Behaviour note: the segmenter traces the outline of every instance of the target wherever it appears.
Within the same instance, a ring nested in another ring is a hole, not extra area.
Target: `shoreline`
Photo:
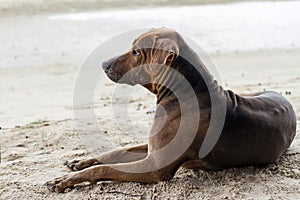
[[[87,1],[81,0],[71,0],[73,1],[65,0],[55,0],[51,1],[43,0],[33,0],[29,1],[23,0],[0,0],[0,15],[36,15],[41,13],[46,14],[72,13],[86,11],[84,12],[89,12],[105,10],[110,9],[133,9],[146,8],[169,7],[186,6],[209,5],[224,4],[235,3],[239,3],[246,2],[246,0],[187,0],[183,3],[179,0],[168,0],[162,1],[158,0],[144,1],[137,0],[123,1],[118,0],[108,1],[102,0],[98,1],[88,0]],[[279,2],[284,0],[261,0],[257,2]]]

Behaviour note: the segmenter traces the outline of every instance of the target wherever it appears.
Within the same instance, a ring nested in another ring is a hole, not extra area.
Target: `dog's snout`
[[[110,63],[106,61],[105,60],[102,64],[102,67],[105,72],[107,72],[110,66]]]

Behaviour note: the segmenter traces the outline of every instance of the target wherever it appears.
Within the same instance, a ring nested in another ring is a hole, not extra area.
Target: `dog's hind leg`
[[[198,169],[208,171],[213,171],[218,170],[221,168],[215,165],[212,165],[207,162],[203,161],[205,160],[198,159],[196,160],[190,160],[182,164],[182,167],[188,169]]]
[[[103,153],[102,155],[97,158],[88,159],[80,161],[79,160],[67,161],[64,163],[67,167],[73,171],[78,171],[87,168],[91,166],[103,164],[108,164],[125,163],[137,161],[143,159],[147,156],[148,149],[148,145],[146,144],[142,144],[144,145],[140,145],[131,147],[123,148]]]

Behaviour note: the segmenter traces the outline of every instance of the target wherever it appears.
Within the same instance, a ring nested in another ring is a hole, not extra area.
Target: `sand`
[[[72,190],[68,190],[64,193],[60,194],[52,193],[42,186],[44,182],[55,177],[68,173],[68,170],[62,165],[63,161],[75,158],[84,158],[89,157],[89,153],[85,150],[84,146],[80,145],[80,139],[76,133],[71,120],[66,120],[62,121],[40,122],[24,127],[5,132],[2,137],[3,144],[2,149],[1,178],[0,186],[1,190],[1,199],[112,199],[221,199],[295,199],[300,193],[299,184],[300,170],[299,134],[293,147],[286,153],[281,158],[278,164],[262,168],[251,167],[237,168],[214,172],[208,172],[197,170],[190,170],[180,169],[171,181],[154,184],[129,183],[109,182],[100,182],[94,185],[84,184],[78,185]],[[126,138],[127,142],[132,142],[132,137],[128,136],[121,136]],[[110,123],[107,123],[107,129]]]
[[[97,29],[90,29],[89,37],[82,37],[86,32],[78,32],[73,36],[66,34],[61,40],[55,31],[57,27],[61,29],[63,33],[71,33],[73,24],[64,22],[55,26],[51,25],[43,27],[48,34],[42,35],[42,40],[34,40],[34,35],[39,32],[34,29],[32,24],[28,24],[31,30],[23,32],[26,37],[32,37],[33,45],[22,37],[15,37],[18,51],[2,39],[4,47],[8,47],[10,51],[1,50],[1,54],[6,56],[1,57],[0,88],[3,95],[0,99],[1,107],[0,113],[1,125],[0,136],[1,152],[0,175],[0,199],[179,199],[295,199],[300,196],[300,89],[299,85],[300,77],[300,49],[278,49],[222,53],[210,53],[211,58],[215,62],[225,88],[233,90],[238,93],[245,93],[257,91],[272,90],[282,93],[292,104],[297,114],[297,135],[292,145],[286,153],[282,156],[277,164],[262,168],[252,167],[236,168],[214,172],[180,169],[171,181],[152,184],[108,182],[100,182],[96,184],[81,184],[62,194],[51,193],[42,185],[47,181],[70,172],[62,163],[67,160],[88,158],[93,156],[97,153],[88,151],[89,145],[84,142],[82,136],[79,132],[73,119],[72,99],[74,83],[82,62],[91,50],[96,39]],[[95,97],[96,112],[98,121],[110,144],[98,138],[97,143],[98,154],[114,147],[129,146],[145,142],[155,108],[155,98],[147,92],[137,88],[139,92],[133,95],[129,108],[130,117],[137,122],[125,130],[118,123],[118,118],[113,116],[110,109],[112,91],[117,86],[104,77]],[[15,31],[20,32],[14,16],[9,16],[5,19],[0,18],[0,28],[8,27],[7,22],[12,22],[16,27]],[[42,18],[48,15],[41,14],[31,17],[38,25],[43,24]],[[70,46],[75,49],[75,53],[70,53],[67,47],[57,48],[57,44],[62,41],[66,42],[64,46]],[[18,23],[27,22],[25,17],[19,16]],[[121,107],[126,105],[120,98],[116,103]],[[89,24],[84,28],[91,28]],[[106,39],[100,38],[97,42]]]

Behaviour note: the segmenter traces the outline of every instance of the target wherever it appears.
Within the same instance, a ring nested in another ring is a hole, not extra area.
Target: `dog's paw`
[[[81,160],[83,161],[75,160],[70,162],[68,161],[64,162],[64,166],[65,165],[72,171],[79,171],[87,168],[92,166],[102,164],[96,159],[88,159],[86,160]]]
[[[81,168],[80,167],[79,162],[81,161],[78,160],[74,160],[72,161],[68,162],[70,161],[65,161],[64,164],[66,166],[72,171],[78,171],[83,169]]]
[[[67,187],[65,185],[66,185],[66,180],[70,177],[67,175],[62,177],[56,178],[54,179],[45,183],[44,186],[46,186],[50,191],[60,193],[64,192]],[[68,188],[72,188],[70,187],[68,187]]]

